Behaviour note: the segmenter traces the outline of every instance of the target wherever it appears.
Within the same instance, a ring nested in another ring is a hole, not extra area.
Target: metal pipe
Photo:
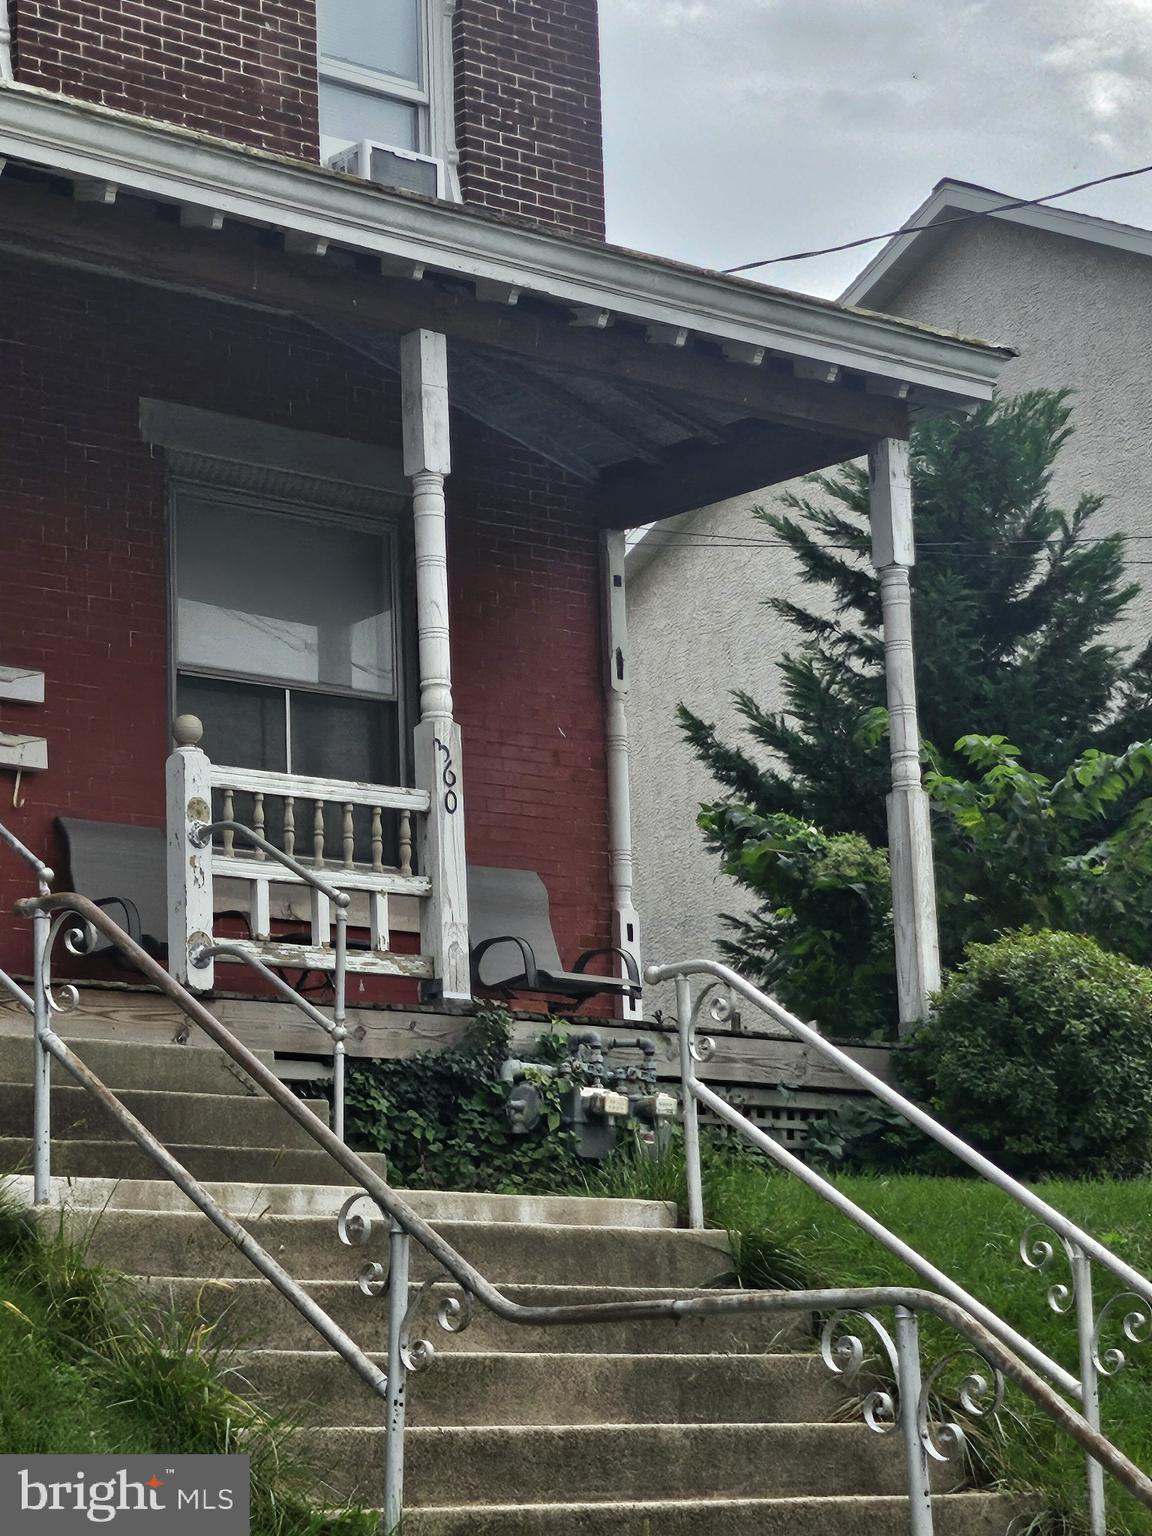
[[[166,1148],[74,1054],[60,1037],[49,1029],[43,1039],[48,1051],[61,1062],[67,1072],[115,1118],[131,1137],[265,1278],[269,1279],[369,1387],[383,1397],[387,1391],[387,1377],[275,1259],[236,1220],[223,1210],[201,1185]]]
[[[408,1307],[410,1263],[410,1238],[401,1225],[394,1220],[390,1227],[389,1241],[390,1253],[388,1307],[388,1388],[386,1399],[384,1491],[384,1533],[391,1533],[399,1529],[403,1513],[404,1465],[404,1445],[407,1383],[405,1318]]]
[[[923,1390],[920,1356],[919,1327],[915,1312],[903,1306],[894,1308],[894,1333],[897,1355],[898,1414],[907,1465],[910,1536],[933,1536],[934,1525],[928,1461],[919,1430],[919,1406]]]
[[[1100,1431],[1099,1381],[1095,1355],[1095,1335],[1096,1325],[1091,1260],[1076,1245],[1069,1245],[1068,1250],[1075,1301],[1082,1408],[1085,1419],[1096,1431]],[[1086,1465],[1087,1496],[1090,1536],[1106,1536],[1107,1521],[1106,1500],[1102,1469],[1090,1456]]]
[[[341,1142],[345,1140],[346,1015],[347,940],[348,913],[347,907],[338,905],[335,914],[335,938],[334,997],[331,1033],[334,1042],[333,1061],[333,1130]]]
[[[1079,1227],[917,1106],[823,1037],[813,1026],[804,1023],[731,969],[714,961],[695,960],[672,965],[646,967],[645,978],[650,983],[698,975],[715,977],[788,1029],[790,1033],[907,1119],[912,1124],[1035,1215],[1061,1237],[1074,1244],[1133,1289],[1143,1299],[1152,1305],[1152,1282]]]
[[[41,894],[47,894],[55,875],[54,871],[26,847],[4,824],[0,822],[0,840],[32,866],[38,877]],[[0,79],[11,78],[11,74],[4,76],[3,69],[4,45],[5,41],[4,30],[6,10],[6,0],[0,0]]]
[[[346,908],[351,900],[348,893],[341,890],[276,846],[244,824],[233,820],[222,820],[211,823],[194,822],[189,825],[188,837],[193,846],[202,848],[210,845],[216,833],[222,831],[239,836],[291,871],[304,881],[324,894],[340,908]]]
[[[451,1276],[493,1314],[518,1325],[543,1326],[768,1312],[814,1312],[899,1306],[938,1317],[966,1339],[1145,1507],[1152,1510],[1152,1480],[1062,1398],[1043,1378],[962,1307],[942,1295],[912,1287],[877,1287],[852,1291],[743,1291],[674,1298],[552,1306],[521,1305],[506,1297],[415,1212],[359,1155],[349,1149],[246,1047],[155,960],[88,899],[69,893],[18,901],[14,909],[18,916],[32,918],[37,911],[77,913],[101,932],[300,1125],[371,1198],[384,1213],[394,1218]],[[137,1130],[133,1138],[160,1163],[178,1183],[177,1170],[200,1193],[191,1197],[213,1219],[210,1198],[128,1112],[117,1106]],[[241,1228],[236,1236],[216,1220],[243,1252],[249,1243],[271,1269],[280,1269]],[[98,1097],[108,1091],[77,1061],[72,1075]],[[72,1056],[57,1036],[52,1047]],[[236,1226],[222,1211],[223,1222]]]
[[[12,36],[9,15],[8,0],[0,0],[0,81],[12,81],[14,77],[12,54]]]
[[[210,957],[229,956],[245,963],[258,973],[281,996],[298,1007],[308,1019],[331,1036],[335,1025],[306,998],[296,991],[262,960],[239,944],[224,940],[214,941],[192,946],[188,954],[194,962],[197,956]]]
[[[46,910],[38,910],[33,917],[33,1177],[35,1205],[45,1205],[50,1201],[51,1178],[51,1056],[47,1047],[48,1038],[51,1033],[49,988],[49,950],[51,942],[51,916]]]
[[[695,1081],[691,1087],[695,1097],[721,1119],[742,1133],[742,1135],[904,1263],[921,1279],[965,1310],[1043,1374],[1071,1395],[1080,1396],[1079,1378],[1071,1374],[858,1205],[783,1146],[747,1120],[707,1086]]]
[[[0,969],[0,985],[11,995],[13,999],[26,1009],[30,1015],[35,1015],[35,1004],[33,998],[9,975]]]
[[[297,1007],[311,1021],[325,1031],[333,1041],[333,1129],[342,1141],[345,1136],[345,1104],[346,1028],[343,996],[344,978],[341,951],[341,939],[346,944],[347,911],[337,907],[337,955],[336,976],[337,998],[332,1021],[327,1017],[257,956],[238,944],[220,941],[192,946],[189,951],[190,962],[195,966],[201,957],[227,956],[242,961],[262,976],[279,995]]]
[[[683,1126],[690,1226],[699,1231],[705,1224],[699,1139],[699,1119],[696,1095],[695,1064],[692,1037],[692,1000],[690,983],[686,977],[678,977],[676,988],[681,1070]]]

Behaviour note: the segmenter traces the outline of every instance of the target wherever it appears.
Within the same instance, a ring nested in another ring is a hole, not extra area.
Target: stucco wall
[[[713,792],[707,773],[691,758],[673,718],[678,700],[738,736],[729,689],[743,686],[768,708],[780,703],[775,660],[797,637],[758,600],[788,592],[794,583],[794,564],[785,551],[770,548],[720,549],[687,542],[683,534],[768,537],[768,530],[751,520],[750,506],[777,500],[784,486],[703,510],[629,583],[629,622],[633,657],[634,825],[637,865],[637,900],[648,958],[658,961],[711,951],[719,911],[738,909],[738,891],[703,851],[694,820],[698,803]],[[913,278],[889,308],[894,313],[1011,345],[1022,354],[1006,368],[1002,383],[1009,392],[1043,385],[1075,388],[1074,435],[1054,482],[1053,496],[1071,506],[1080,490],[1096,491],[1108,497],[1095,531],[1141,535],[1129,550],[1132,560],[1152,560],[1152,399],[1148,360],[1152,353],[1152,263],[1142,258],[986,219],[965,227]],[[1133,606],[1122,637],[1131,644],[1144,644],[1152,621],[1152,567],[1148,567],[1145,591]],[[1132,577],[1142,581],[1146,568],[1136,565]]]
[[[702,718],[717,723],[726,738],[755,751],[742,733],[730,692],[744,686],[766,707],[779,702],[775,663],[791,638],[789,629],[762,601],[771,596],[795,595],[795,563],[786,550],[770,547],[725,547],[724,539],[772,540],[771,530],[752,516],[754,505],[773,506],[787,487],[774,489],[722,503],[698,513],[691,523],[692,540],[670,533],[656,556],[637,573],[629,575],[628,596],[632,675],[629,709],[632,744],[632,792],[637,901],[646,960],[660,962],[698,956],[715,957],[714,940],[721,929],[717,913],[744,911],[740,889],[720,873],[716,857],[705,852],[695,821],[700,802],[715,796],[717,787],[686,745],[674,715],[681,700]],[[650,994],[649,1006],[671,1006],[670,987]]]
[[[979,220],[961,228],[938,254],[916,273],[888,307],[893,313],[1009,344],[1021,354],[1004,368],[1002,387],[1008,393],[1041,386],[1074,388],[1074,437],[1062,455],[1052,490],[1058,502],[1070,506],[1081,491],[1099,492],[1107,499],[1094,527],[1097,534],[1119,530],[1136,537],[1129,551],[1131,560],[1152,559],[1152,315],[1152,260],[994,220]],[[1134,564],[1131,575],[1146,589],[1133,605],[1122,636],[1130,643],[1144,644],[1152,618],[1152,569]]]

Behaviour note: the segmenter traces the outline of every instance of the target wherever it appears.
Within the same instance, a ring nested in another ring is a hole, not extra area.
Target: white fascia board
[[[980,213],[1035,230],[1152,258],[1152,231],[1049,205],[1034,205],[1000,210],[1003,204],[1013,201],[1009,194],[945,180],[934,191],[931,197],[907,219],[908,226],[935,226],[899,234],[889,241],[841,295],[841,304],[866,307],[871,303],[884,303],[933,248],[933,242],[947,236],[947,218]]]
[[[988,399],[1000,368],[1011,352],[896,319],[858,313],[831,303],[581,239],[514,225],[463,206],[383,190],[333,172],[27,87],[0,85],[0,158],[21,160],[63,175],[113,183],[129,192],[184,206],[206,206],[245,223],[304,233],[346,248],[416,261],[474,280],[510,284],[564,304],[605,310],[642,323],[681,327],[719,341],[749,342],[796,358],[813,359],[900,381],[958,400]]]

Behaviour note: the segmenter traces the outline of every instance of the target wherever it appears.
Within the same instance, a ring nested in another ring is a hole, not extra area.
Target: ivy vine
[[[534,1079],[544,1101],[540,1125],[526,1136],[512,1135],[504,1111],[507,1089],[500,1076],[501,1065],[511,1053],[512,1019],[505,1009],[493,1006],[477,1014],[464,1038],[451,1048],[426,1051],[408,1059],[349,1062],[346,1090],[347,1128],[352,1146],[387,1156],[390,1182],[398,1187],[498,1192],[561,1192],[580,1186],[581,1171],[572,1134],[562,1128],[560,1102],[564,1081],[542,1075]],[[564,1037],[549,1033],[538,1040],[532,1054],[535,1060],[555,1065],[567,1058]]]

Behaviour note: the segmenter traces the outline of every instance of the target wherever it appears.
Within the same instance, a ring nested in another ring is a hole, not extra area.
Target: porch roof
[[[1010,349],[553,231],[469,207],[389,190],[319,167],[7,82],[0,87],[0,160],[10,164],[0,183],[0,248],[297,314],[391,370],[398,367],[398,336],[419,325],[450,335],[454,404],[594,485],[605,524],[640,524],[840,461],[881,437],[906,435],[910,412],[962,409],[987,398]],[[45,178],[73,186],[73,201],[46,196]],[[180,218],[157,219],[157,203]]]

